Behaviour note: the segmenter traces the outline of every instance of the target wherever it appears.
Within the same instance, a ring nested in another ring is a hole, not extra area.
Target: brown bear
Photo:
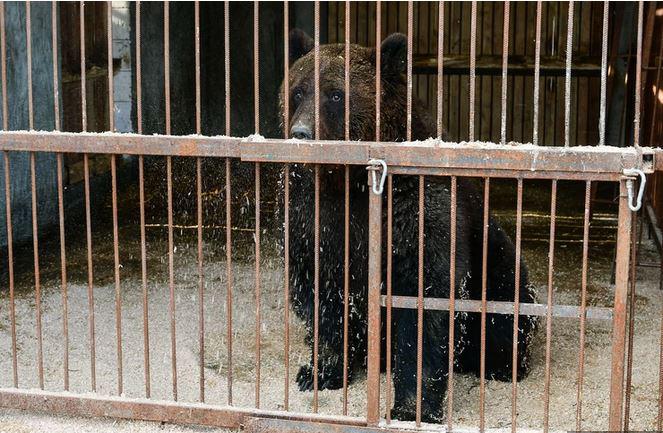
[[[343,385],[344,240],[344,170],[336,166],[321,166],[320,213],[320,281],[318,382],[320,389],[338,389]],[[350,95],[345,94],[345,46],[340,43],[320,46],[320,140],[344,140],[345,98],[350,98],[350,139],[370,141],[375,139],[375,49],[350,45]],[[290,214],[290,277],[292,305],[296,313],[307,325],[309,345],[313,348],[314,278],[314,169],[309,165],[293,163],[288,181],[291,189]],[[367,345],[368,199],[367,173],[364,166],[350,167],[350,223],[349,379],[365,362]],[[446,177],[427,176],[425,181],[424,230],[424,293],[425,297],[448,298],[450,286],[450,181]],[[392,289],[394,295],[416,296],[418,284],[418,176],[394,176],[393,201]],[[458,178],[457,202],[455,294],[457,299],[481,299],[483,216],[483,201],[470,180]],[[283,115],[284,98],[289,98],[290,137],[307,140],[314,138],[314,57],[312,39],[299,29],[290,33],[290,81],[281,88],[281,111]],[[422,420],[439,422],[443,417],[443,401],[447,386],[449,342],[449,313],[444,311],[425,311],[423,327]],[[402,141],[406,139],[406,106],[407,82],[405,76],[407,38],[401,34],[392,34],[381,43],[381,141]],[[417,381],[417,311],[412,309],[394,309],[392,316],[393,345],[391,349],[395,395],[392,417],[409,421],[415,418]],[[487,280],[487,300],[513,301],[515,290],[515,246],[492,217],[489,224]],[[501,380],[512,380],[513,315],[488,314],[486,335],[486,377]],[[457,313],[455,317],[455,371],[479,374],[480,316],[476,313]],[[522,378],[529,371],[529,344],[536,325],[535,318],[524,316],[519,319],[517,377]],[[433,125],[420,101],[414,100],[412,107],[412,140],[423,140],[436,134]],[[300,369],[297,379],[300,390],[311,390],[313,386],[313,360],[311,356],[311,361]],[[534,294],[528,283],[526,265],[521,263],[520,302],[534,302]],[[381,250],[386,263],[386,243]],[[384,265],[382,282],[387,280]]]

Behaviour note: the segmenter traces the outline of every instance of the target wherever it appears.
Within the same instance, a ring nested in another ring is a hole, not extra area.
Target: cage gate
[[[7,273],[6,320],[0,317],[0,330],[8,356],[0,357],[6,376],[0,379],[0,407],[52,413],[240,428],[251,432],[330,431],[331,432],[519,430],[519,320],[538,319],[539,333],[546,335],[538,383],[543,385],[541,431],[550,431],[549,418],[555,412],[551,402],[552,318],[571,319],[580,324],[577,362],[574,362],[574,420],[577,431],[582,429],[587,324],[597,322],[610,326],[610,354],[607,403],[604,417],[609,431],[629,430],[630,400],[632,391],[637,214],[633,210],[640,185],[637,174],[654,175],[663,170],[663,155],[660,150],[639,145],[644,56],[649,61],[656,8],[640,2],[631,11],[637,27],[634,65],[618,63],[620,52],[610,52],[614,73],[628,76],[628,68],[634,69],[636,77],[626,83],[633,88],[613,87],[608,91],[608,81],[619,81],[608,73],[610,3],[603,2],[599,65],[574,64],[573,46],[580,15],[595,20],[594,6],[584,10],[572,1],[563,5],[566,11],[565,59],[546,58],[546,32],[556,33],[560,10],[536,1],[536,11],[524,10],[536,20],[534,28],[525,24],[535,43],[531,69],[526,63],[514,66],[510,51],[510,1],[501,5],[503,32],[500,64],[476,64],[479,26],[476,0],[467,6],[438,2],[435,15],[427,5],[430,16],[426,16],[427,26],[435,21],[438,40],[431,59],[421,59],[422,52],[414,53],[414,2],[396,4],[396,15],[379,1],[375,5],[366,5],[366,15],[374,8],[375,136],[366,140],[351,140],[350,113],[355,107],[344,97],[344,132],[330,139],[321,126],[321,5],[332,16],[332,5],[315,1],[309,17],[313,19],[314,38],[310,42],[313,56],[313,113],[309,140],[291,139],[291,106],[293,103],[287,94],[282,101],[282,138],[263,137],[266,116],[262,92],[266,86],[278,93],[271,76],[261,77],[261,64],[270,54],[260,45],[261,32],[270,27],[261,22],[261,8],[268,7],[256,1],[232,11],[252,23],[253,68],[231,62],[231,2],[223,2],[223,124],[213,132],[205,132],[201,52],[201,5],[193,4],[192,93],[194,96],[191,136],[174,127],[180,111],[171,109],[179,97],[170,94],[187,78],[176,75],[186,62],[173,63],[171,44],[178,44],[170,25],[185,27],[170,9],[181,5],[139,3],[126,7],[132,29],[126,39],[132,55],[131,69],[124,81],[135,83],[135,93],[115,84],[118,59],[124,68],[127,65],[114,53],[123,44],[114,39],[114,1],[104,5],[75,4],[23,5],[0,3],[1,75],[3,132],[0,132],[0,150],[3,154]],[[291,219],[291,177],[293,166],[311,167],[312,182],[305,201],[311,205],[306,221],[311,222],[311,392],[296,406],[289,387],[295,382],[290,368],[291,346],[296,343],[291,319],[291,260],[306,254],[300,251],[290,256],[295,240]],[[338,394],[321,394],[320,359],[329,348],[320,343],[325,282],[321,276],[323,238],[326,228],[321,220],[326,208],[321,196],[326,186],[321,180],[321,171],[341,167],[340,187],[342,193],[335,204],[340,227],[338,247],[342,262],[335,269],[343,292],[335,352],[342,367]],[[573,229],[583,233],[580,284],[577,301],[553,299],[558,185],[567,181],[584,184],[583,216]],[[614,261],[614,292],[605,306],[589,305],[589,230],[595,190],[600,182],[617,186],[616,243]],[[491,186],[505,180],[515,183],[514,295],[508,300],[489,299],[487,293],[489,227],[491,227]],[[538,182],[550,188],[549,234],[543,236],[548,247],[544,299],[523,302],[519,293],[523,271],[524,182]],[[448,197],[449,297],[426,296],[426,203],[430,179],[442,180]],[[350,202],[350,170],[369,168],[360,182],[366,188],[366,348],[349,347],[352,302],[351,230],[363,229],[351,217],[361,206]],[[380,44],[393,20],[406,33],[407,51],[402,65],[406,89],[403,135],[391,141],[383,139],[384,103]],[[507,422],[493,428],[486,419],[487,400],[492,396],[486,372],[487,323],[497,316],[513,317],[508,331],[511,346],[502,349],[512,359],[505,382],[510,387],[510,411]],[[481,299],[463,295],[461,270],[457,269],[462,230],[458,230],[459,219],[466,217],[457,202],[462,186],[467,181],[481,186],[476,194],[477,205],[481,204]],[[461,314],[480,318],[478,400],[471,403],[478,410],[478,422],[454,420],[460,396],[455,389],[456,341],[463,338]],[[416,313],[416,340],[408,355],[416,361],[412,423],[393,416],[395,311]],[[424,341],[424,322],[432,314],[447,318],[445,358],[447,389],[441,398],[445,420],[425,423],[424,354],[429,349]],[[408,212],[414,215],[408,244],[411,247],[416,296],[395,293],[395,193],[399,179],[409,179],[414,187]],[[586,75],[600,79],[596,142],[600,147],[572,146],[574,132],[578,136],[579,107],[572,122],[572,93],[579,93],[580,80],[572,87],[573,78]],[[413,136],[414,70],[437,73],[436,89],[425,91],[436,96],[435,137],[419,141]],[[95,177],[109,182],[111,246],[107,287],[101,287],[95,274],[103,258],[92,253],[100,240],[93,231],[99,211],[91,205],[98,198]],[[135,291],[125,289],[120,247],[123,236],[122,203],[136,198],[140,213],[133,225],[139,228],[140,249],[135,251],[139,275]],[[265,208],[275,202],[283,213],[283,255],[274,293],[265,288],[261,248],[268,248],[263,237],[272,218]],[[344,39],[339,47],[344,63],[343,89],[350,96],[351,17],[359,21],[360,4],[334,2],[337,21],[328,23],[328,42]],[[477,90],[478,74],[501,74],[498,132],[485,140],[479,112],[483,90]],[[527,119],[524,113],[519,137],[508,124],[509,78],[515,75],[532,78],[533,117]],[[445,74],[467,74],[467,107],[446,115],[449,122],[458,120],[453,139],[445,137],[445,109],[452,81],[445,82]],[[175,230],[195,230],[193,281],[175,271],[180,265],[176,254]],[[448,64],[443,51],[450,47],[449,28],[469,18],[468,59],[456,56]],[[149,280],[148,267],[158,266],[149,253],[148,231],[164,229],[167,253],[160,257],[164,276],[156,282]],[[554,83],[563,82],[564,89],[554,96],[564,122],[548,129],[546,113],[539,113],[541,102]],[[283,19],[283,82],[289,83],[291,10],[286,0],[278,17]],[[81,225],[73,236],[66,230],[67,190],[78,188]],[[611,91],[612,103],[623,102],[621,121],[633,115],[632,132],[630,124],[620,131],[620,140],[607,131]],[[203,224],[205,198],[214,194],[226,198],[216,211],[223,216],[222,223],[209,227]],[[163,25],[163,59],[142,44],[141,30],[153,36],[152,19]],[[351,390],[350,352],[365,350],[366,378]],[[220,229],[224,233],[223,251],[208,259],[203,230]],[[178,187],[189,193],[192,202],[187,224],[175,224]],[[23,283],[18,268],[27,261],[34,275],[34,305],[31,290],[27,296],[16,288]],[[223,177],[215,190],[203,192],[203,160],[216,163],[212,177]],[[282,382],[283,402],[264,402],[260,384]],[[254,323],[237,321],[238,293],[252,301]],[[225,353],[212,368],[207,357],[210,332],[224,335],[216,349]],[[79,57],[58,53],[59,37],[79,38]],[[238,248],[232,241],[248,233],[252,261],[237,260]],[[38,14],[39,22],[51,22],[49,36],[33,39],[32,14]],[[162,201],[164,225],[145,220],[147,207]],[[195,176],[182,183],[177,179],[178,161],[191,161]],[[264,342],[266,332],[276,333],[284,349],[275,357]],[[84,284],[73,283],[70,255],[81,258]],[[274,324],[277,313],[263,315],[265,303],[278,312],[283,307],[283,335],[267,326]],[[242,115],[236,115],[238,124],[252,117],[253,125],[242,131],[231,120],[231,105],[242,105]],[[260,372],[266,357],[271,363],[283,364],[283,378]],[[64,170],[70,156],[82,173],[78,183],[66,183],[76,170]],[[82,238],[82,256],[65,247],[70,238]],[[250,359],[238,360],[238,346],[250,339]],[[23,108],[18,90],[25,84],[27,119],[11,103]],[[282,187],[282,198],[260,196],[266,187]],[[46,50],[53,70],[33,67]],[[138,197],[123,196],[123,183],[137,184]],[[163,83],[148,77],[157,62],[163,68]],[[216,260],[216,286],[206,274],[208,261]],[[209,329],[206,314],[225,326],[225,333]],[[620,20],[612,44],[628,38]],[[193,341],[196,348],[182,361],[181,345]],[[158,172],[159,188],[147,184],[149,169]],[[45,231],[59,234],[59,252],[54,243],[43,239]],[[652,116],[649,145],[655,143],[656,105]],[[140,338],[124,340],[128,326],[139,330]],[[39,263],[46,250],[54,250],[58,259]],[[657,401],[659,430],[663,421],[663,395]],[[41,180],[53,177],[53,192],[43,191]],[[72,78],[72,59],[80,60],[80,76]],[[12,56],[25,51],[25,71]],[[72,93],[80,93],[80,105],[71,111]],[[105,51],[105,59],[86,54],[86,49]],[[121,118],[136,128],[119,133]],[[242,84],[231,80],[231,66],[242,76]],[[155,376],[163,379],[167,392],[156,388]],[[270,184],[275,178],[268,168],[277,167],[280,183]],[[39,219],[53,219],[53,230],[44,227]],[[37,373],[31,376],[18,373],[27,365]],[[52,126],[42,108],[52,106]],[[349,409],[349,399],[360,400],[359,409]],[[16,191],[26,189],[29,200],[23,202]],[[25,346],[34,345],[36,356],[26,355]],[[522,144],[531,124],[531,144]],[[86,342],[74,341],[73,334],[85,334]],[[46,94],[40,86],[46,80],[52,86]],[[138,173],[120,172],[125,163]],[[61,318],[61,329],[55,335],[52,328]],[[59,283],[52,282],[56,262]],[[190,287],[181,287],[176,280],[186,280]],[[59,305],[52,307],[56,287]],[[154,322],[155,309],[164,323]],[[85,7],[93,10],[93,26]],[[155,125],[163,120],[163,129],[155,132]],[[158,198],[150,202],[150,186]],[[239,218],[248,221],[245,227],[237,225]],[[351,30],[359,41],[359,26]],[[460,112],[467,108],[467,125]],[[108,163],[107,174],[97,166]],[[191,328],[182,336],[182,323]],[[140,393],[128,385],[139,383]],[[338,408],[324,401],[336,399]],[[253,110],[244,110],[253,98]],[[242,326],[252,328],[250,338]],[[133,113],[125,119],[123,108]],[[154,87],[162,87],[155,99]],[[155,114],[164,100],[163,112]],[[17,75],[25,72],[25,83]]]

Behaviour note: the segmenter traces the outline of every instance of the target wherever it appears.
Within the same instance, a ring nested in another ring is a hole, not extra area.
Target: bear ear
[[[290,31],[289,36],[289,63],[291,65],[300,58],[304,56],[314,48],[314,41],[307,33],[300,29],[296,28]]]
[[[404,73],[406,68],[407,46],[407,37],[401,33],[393,33],[384,40],[381,45],[381,69],[383,73],[399,74]]]

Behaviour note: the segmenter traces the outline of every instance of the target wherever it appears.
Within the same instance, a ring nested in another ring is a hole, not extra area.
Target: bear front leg
[[[326,320],[321,320],[319,328],[318,343],[318,390],[331,389],[339,389],[343,387],[344,366],[343,349],[343,328],[342,321],[333,325],[328,324]],[[300,391],[310,391],[314,389],[314,367],[313,344],[314,340],[313,329],[308,329],[308,334],[307,338],[311,349],[311,357],[309,363],[300,367],[297,377],[297,381]],[[348,383],[351,379],[352,353],[351,346],[348,347]]]
[[[417,310],[398,311],[395,317],[396,343],[393,378],[395,395],[392,416],[395,419],[406,421],[416,420],[417,392]],[[448,357],[446,350],[443,346],[446,342],[445,335],[440,335],[440,329],[448,329],[436,322],[441,320],[440,314],[425,312],[424,317],[424,327],[423,342],[421,420],[425,422],[440,422],[443,417],[443,401],[447,388],[447,375]]]

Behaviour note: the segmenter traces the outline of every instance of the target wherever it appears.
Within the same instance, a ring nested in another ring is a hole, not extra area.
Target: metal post
[[[380,319],[381,271],[381,240],[382,206],[382,196],[373,192],[371,187],[369,194],[369,243],[368,258],[369,262],[368,289],[368,343],[367,366],[367,424],[373,426],[378,424],[380,416],[380,359],[381,329]],[[369,184],[372,188],[371,179],[371,173],[369,173]]]
[[[624,387],[624,360],[626,344],[626,309],[629,273],[630,247],[630,236],[632,220],[632,213],[628,206],[628,199],[626,187],[626,180],[622,179],[620,185],[617,243],[616,249],[617,253],[615,277],[615,295],[613,311],[612,350],[610,395],[609,414],[609,431],[619,431],[622,426]]]

